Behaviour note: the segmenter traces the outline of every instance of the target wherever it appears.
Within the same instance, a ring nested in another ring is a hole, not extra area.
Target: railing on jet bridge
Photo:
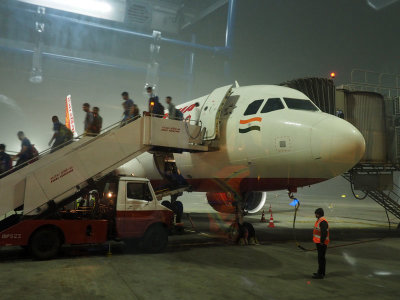
[[[367,70],[359,69],[353,69],[351,72],[351,84],[344,86],[350,90],[359,90],[363,91],[376,92],[388,97],[396,97],[400,96],[400,74],[385,73]]]

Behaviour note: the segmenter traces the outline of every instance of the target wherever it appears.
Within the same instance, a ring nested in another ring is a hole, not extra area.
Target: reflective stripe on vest
[[[324,242],[325,245],[328,245],[330,241],[329,236],[329,225],[327,220],[323,217],[320,217],[315,223],[313,233],[313,242],[319,244],[321,240],[321,233],[320,224],[322,221],[326,221],[328,225],[326,238]]]

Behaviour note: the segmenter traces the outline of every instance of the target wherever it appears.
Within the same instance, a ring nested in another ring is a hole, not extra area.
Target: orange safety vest
[[[328,222],[325,217],[320,217],[315,223],[313,233],[313,242],[319,244],[321,240],[321,233],[320,224],[322,221],[326,221],[328,224]],[[329,223],[328,225],[327,234],[326,238],[324,242],[325,245],[328,245],[330,241],[329,236]]]

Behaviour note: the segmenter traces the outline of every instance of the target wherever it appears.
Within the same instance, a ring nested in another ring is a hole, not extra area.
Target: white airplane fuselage
[[[264,85],[232,88],[229,96],[219,117],[220,123],[217,144],[218,150],[201,153],[183,153],[174,155],[176,164],[183,176],[195,191],[208,192],[225,192],[232,189],[240,193],[255,191],[267,191],[287,189],[292,190],[324,181],[346,172],[359,162],[365,151],[365,141],[362,135],[353,125],[335,116],[321,112],[304,94],[296,90],[279,86]],[[156,168],[152,154],[145,153],[122,167],[122,172],[148,178],[156,185],[161,184],[164,178]],[[210,123],[205,112],[214,104],[207,95],[178,106],[184,113],[184,118],[193,118],[194,105],[197,101],[200,105],[200,124],[207,128]],[[216,102],[223,101],[215,98]]]

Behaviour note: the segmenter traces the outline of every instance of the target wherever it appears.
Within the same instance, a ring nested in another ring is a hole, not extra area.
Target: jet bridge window
[[[304,99],[284,98],[284,100],[289,109],[303,110],[310,111],[319,111],[319,109],[309,100]]]
[[[247,108],[244,113],[245,116],[248,115],[256,114],[261,106],[264,100],[265,99],[259,99],[261,100],[256,100],[249,104]]]
[[[284,109],[284,106],[282,102],[279,98],[269,98],[266,103],[263,108],[262,107],[261,113],[266,113],[282,109]]]
[[[127,183],[127,198],[130,199],[141,200],[150,201],[152,200],[152,196],[147,183]]]

